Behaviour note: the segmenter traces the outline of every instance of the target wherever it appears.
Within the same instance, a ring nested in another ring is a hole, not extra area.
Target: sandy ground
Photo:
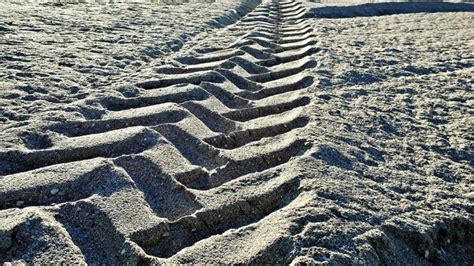
[[[150,61],[107,90],[84,87],[85,99],[68,103],[49,103],[35,114],[19,120],[11,116],[4,120],[0,156],[0,261],[155,264],[160,263],[339,264],[472,265],[474,261],[473,108],[474,16],[472,12],[425,13],[334,19],[315,18],[317,3],[265,2],[234,24],[199,34],[185,43],[179,50]],[[24,108],[24,103],[8,96],[20,89],[6,89],[2,101]],[[4,112],[21,113],[9,105]],[[343,14],[360,12],[359,6]],[[381,6],[372,6],[369,13]]]
[[[104,91],[110,94],[110,87],[127,81],[130,75],[138,73],[152,61],[159,60],[169,53],[179,50],[184,44],[200,33],[224,26],[235,21],[255,4],[248,1],[222,1],[207,2],[193,2],[181,5],[160,3],[108,4],[83,3],[79,4],[24,4],[0,3],[0,110],[1,132],[7,127],[20,121],[39,119],[61,119],[65,116],[69,118],[83,115],[71,113],[64,114],[65,105]]]

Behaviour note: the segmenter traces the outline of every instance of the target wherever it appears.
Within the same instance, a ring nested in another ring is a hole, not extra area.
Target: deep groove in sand
[[[0,153],[0,161],[3,165],[1,175],[18,173],[48,166],[90,159],[100,157],[113,158],[125,154],[130,154],[139,153],[151,147],[156,144],[160,137],[156,132],[147,128],[130,128],[131,132],[127,135],[116,139],[108,132],[99,134],[95,136],[99,139],[99,143],[94,143],[90,136],[80,137],[73,139],[73,142],[64,144],[64,147],[32,151],[22,151],[16,150]]]
[[[305,117],[299,117],[288,122],[283,123],[270,126],[240,131],[234,131],[227,135],[225,134],[221,134],[217,136],[204,139],[204,141],[213,146],[218,148],[225,149],[232,149],[240,147],[251,142],[259,140],[266,137],[271,137],[283,134],[292,130],[298,128],[306,126],[309,121],[309,119]]]
[[[185,248],[191,246],[197,242],[215,235],[221,234],[230,229],[242,227],[260,220],[272,213],[282,208],[288,204],[298,196],[297,188],[300,182],[296,179],[294,179],[289,182],[283,184],[271,191],[251,198],[236,202],[229,206],[225,206],[221,209],[201,211],[192,216],[186,216],[174,222],[167,224],[167,230],[163,230],[163,225],[159,225],[146,231],[142,234],[133,235],[131,239],[138,243],[148,254],[163,258],[168,258]],[[176,241],[170,241],[171,238]]]
[[[310,97],[302,97],[288,102],[278,103],[278,104],[262,106],[243,109],[238,110],[229,112],[222,115],[232,120],[237,121],[243,122],[257,118],[277,114],[282,113],[288,111],[297,107],[304,106],[310,103]]]
[[[265,153],[258,154],[241,159],[236,160],[234,159],[229,159],[225,161],[225,165],[214,169],[212,173],[208,175],[204,175],[194,179],[183,179],[179,180],[181,183],[190,188],[201,190],[206,190],[221,186],[221,185],[247,174],[265,171],[266,170],[286,163],[294,157],[304,153],[309,147],[304,139],[298,139],[285,146],[275,150],[266,151]]]

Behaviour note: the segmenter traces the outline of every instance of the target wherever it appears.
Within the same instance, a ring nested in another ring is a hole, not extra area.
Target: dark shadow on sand
[[[372,3],[348,6],[331,6],[312,8],[306,13],[305,17],[310,18],[314,17],[321,18],[343,18],[362,17],[379,16],[399,14],[424,13],[451,12],[474,12],[474,4],[464,3],[431,3],[409,2],[397,3],[391,2],[393,3]]]

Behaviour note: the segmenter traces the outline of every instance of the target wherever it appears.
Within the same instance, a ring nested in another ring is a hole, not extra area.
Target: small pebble
[[[53,195],[57,194],[59,191],[59,189],[58,188],[55,188],[51,189],[50,193]]]
[[[474,199],[474,192],[471,192],[463,194],[463,197],[469,199]]]
[[[396,206],[391,206],[390,209],[392,212],[400,212],[401,211],[400,207]]]

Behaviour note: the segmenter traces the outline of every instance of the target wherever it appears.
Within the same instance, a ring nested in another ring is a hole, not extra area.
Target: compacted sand
[[[171,25],[164,37],[149,28],[160,23],[151,12],[133,4],[130,9],[151,14],[140,18],[153,24],[143,28],[137,20],[117,17],[117,25],[100,15],[108,24],[97,23],[106,33],[74,33],[83,40],[76,43],[85,51],[71,50],[72,59],[57,58],[68,53],[58,42],[47,48],[27,44],[46,41],[47,37],[11,33],[18,24],[0,23],[2,62],[0,156],[0,261],[7,262],[118,264],[195,263],[303,264],[427,264],[472,265],[474,261],[473,109],[474,19],[473,5],[442,6],[442,10],[433,3],[429,10],[405,4],[396,11],[403,14],[417,9],[426,13],[388,15],[379,4],[327,9],[327,5],[310,2],[264,1],[218,3],[216,9],[188,4],[168,9],[183,25]],[[112,38],[122,22],[129,25],[123,34],[138,45],[105,42],[94,56],[95,37]],[[80,6],[65,7],[53,16],[86,9]],[[165,41],[189,35],[174,48]],[[73,20],[89,29],[87,17],[76,16]],[[153,56],[144,52],[151,46],[162,52]],[[178,8],[200,18],[191,22]],[[115,56],[129,57],[122,68]],[[69,82],[78,84],[74,91],[68,91]],[[107,11],[125,9],[112,5]],[[85,64],[91,72],[80,72]],[[0,19],[10,21],[5,13]]]

